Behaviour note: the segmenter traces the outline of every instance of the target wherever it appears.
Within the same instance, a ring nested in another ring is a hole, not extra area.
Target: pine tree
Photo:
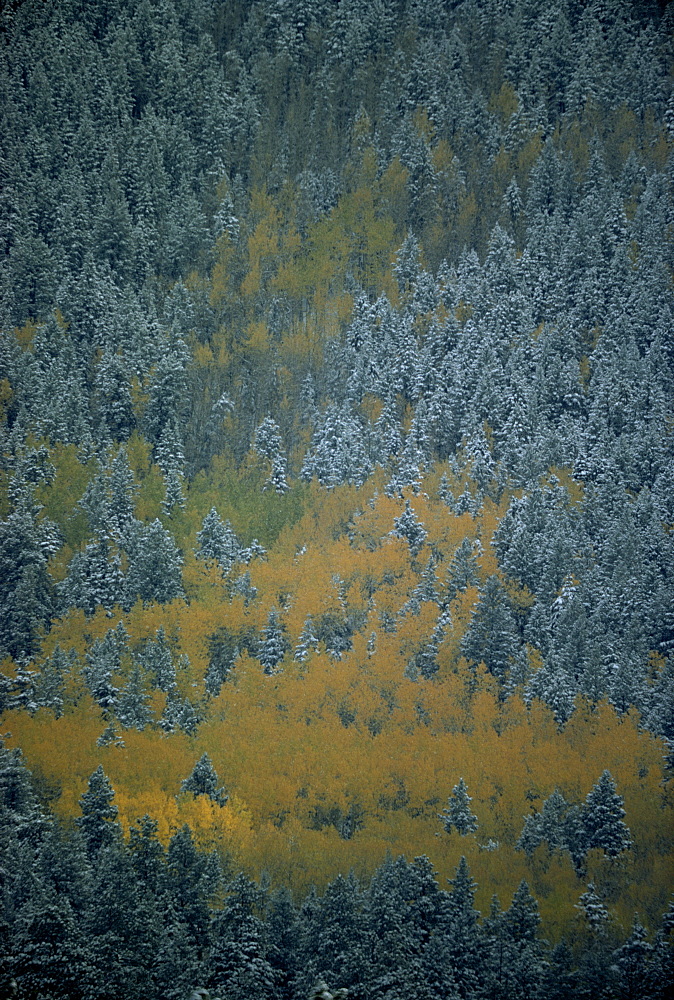
[[[491,575],[480,593],[478,605],[473,613],[469,627],[462,641],[462,649],[466,657],[474,662],[484,662],[488,670],[501,681],[505,680],[518,651],[519,645],[516,622],[507,593],[498,576]]]
[[[540,813],[535,812],[526,817],[524,826],[516,845],[516,849],[523,850],[530,856],[542,842],[547,842],[550,851],[556,848],[563,849],[569,846],[565,835],[566,827],[566,818],[569,811],[569,805],[560,791],[556,789],[544,802]]]
[[[80,797],[81,816],[75,821],[81,832],[87,852],[92,858],[119,843],[121,836],[121,829],[116,820],[118,809],[113,803],[114,791],[100,764],[89,778],[87,791]]]
[[[28,660],[39,648],[38,638],[41,628],[48,623],[54,608],[53,586],[46,568],[48,559],[61,545],[54,525],[45,519],[37,521],[40,510],[27,493],[19,501],[7,520],[0,522],[0,655],[10,655],[19,660]]]
[[[608,911],[597,894],[594,884],[591,882],[588,884],[586,892],[582,894],[576,907],[582,911],[586,919],[592,933],[596,935],[606,935],[609,916]]]
[[[279,494],[285,493],[289,488],[287,481],[287,462],[281,444],[280,428],[270,417],[266,417],[255,431],[254,445],[255,451],[271,463],[271,471],[264,488],[271,487]]]
[[[262,921],[255,911],[260,907],[262,901],[260,889],[241,872],[231,883],[224,907],[213,919],[211,948],[209,957],[210,985],[234,1000],[248,1000],[252,997],[258,997],[262,1000],[272,1000],[275,994],[275,977],[273,968],[267,960],[265,953]]]
[[[443,820],[445,832],[450,833],[453,827],[462,836],[475,832],[478,827],[477,817],[469,809],[472,800],[468,793],[463,777],[461,777],[458,784],[453,789],[449,801],[449,806],[438,816]]]
[[[149,705],[143,676],[139,667],[134,665],[125,686],[120,691],[115,702],[115,714],[125,729],[134,728],[141,731],[154,720]]]
[[[125,595],[124,604],[129,609],[138,597],[146,603],[154,602],[167,603],[183,595],[181,572],[182,557],[173,539],[157,518],[152,523],[145,525],[136,521],[127,533],[123,544],[130,562],[124,586]]]
[[[448,880],[452,888],[448,900],[443,956],[453,970],[460,997],[470,996],[476,992],[482,973],[482,944],[478,924],[479,911],[475,909],[474,898],[477,885],[473,880],[465,857],[461,856],[454,878]]]
[[[76,667],[77,657],[74,648],[67,654],[62,650],[61,646],[57,643],[51,655],[43,664],[33,686],[33,700],[37,707],[49,707],[58,719],[63,713],[65,693],[65,679],[67,675],[74,672]]]
[[[279,620],[278,612],[273,607],[269,613],[266,627],[262,630],[263,638],[258,656],[266,674],[276,673],[286,651],[286,643],[283,627]]]
[[[208,946],[210,917],[208,902],[218,889],[220,881],[220,874],[214,856],[200,853],[197,849],[189,826],[185,825],[172,835],[167,850],[167,904],[171,914],[171,924],[183,950],[188,955],[188,964],[196,963],[204,954],[204,949]],[[165,961],[170,961],[170,956],[164,955]]]
[[[136,657],[139,662],[152,677],[153,682],[161,691],[169,691],[176,683],[176,669],[163,626],[156,630],[155,639],[147,639]]]
[[[86,664],[83,669],[83,676],[93,697],[103,709],[108,709],[114,706],[119,691],[112,683],[112,676],[120,670],[121,662],[121,657],[125,650],[128,637],[120,621],[118,628],[108,630],[103,638],[95,640],[91,648],[86,654]]]
[[[212,508],[208,515],[204,518],[201,531],[196,534],[199,547],[196,551],[199,558],[206,559],[215,559],[218,563],[223,574],[227,574],[234,564],[242,558],[242,552],[241,547],[229,521],[222,522],[215,508]]]
[[[632,846],[629,830],[623,820],[625,813],[623,799],[618,795],[614,781],[609,771],[605,770],[598,781],[588,794],[582,809],[581,817],[586,851],[595,848],[601,848],[607,856],[614,857]]]
[[[634,1000],[650,1000],[658,995],[657,984],[654,973],[657,971],[652,967],[653,946],[647,939],[647,931],[635,915],[629,938],[613,954],[614,967],[617,972],[616,995]]]
[[[318,647],[318,639],[314,633],[314,627],[312,617],[308,616],[305,621],[296,646],[294,652],[294,660],[301,662],[305,662],[309,655],[311,650],[316,650]]]
[[[101,606],[109,610],[122,601],[124,589],[124,582],[119,555],[107,539],[98,539],[87,544],[83,552],[75,552],[68,566],[68,575],[59,588],[61,597],[67,607],[80,607],[89,614],[94,614],[97,607]]]
[[[469,538],[464,538],[453,554],[450,564],[447,570],[447,600],[452,601],[460,593],[464,591],[467,587],[477,583],[477,562],[475,553],[476,543]]]
[[[205,752],[197,762],[191,774],[181,783],[181,791],[191,792],[196,795],[206,795],[219,805],[224,807],[229,797],[223,787],[218,788],[218,776],[208,755]]]
[[[423,546],[427,536],[427,531],[418,519],[417,516],[408,499],[405,500],[405,511],[398,517],[394,519],[394,528],[391,532],[391,535],[407,540],[412,557],[416,557]]]

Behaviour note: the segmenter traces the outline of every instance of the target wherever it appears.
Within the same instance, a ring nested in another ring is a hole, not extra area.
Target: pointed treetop
[[[223,807],[229,798],[224,787],[218,787],[218,776],[208,755],[205,752],[197,762],[191,774],[181,783],[181,791],[191,792],[195,795],[206,795],[219,805]]]
[[[114,791],[101,765],[89,777],[87,791],[80,797],[81,816],[75,822],[82,832],[87,849],[90,854],[95,854],[114,843],[121,836],[121,829],[116,820],[118,809],[113,803]]]
[[[469,805],[472,800],[468,793],[463,777],[461,777],[458,784],[454,787],[447,806],[439,816],[443,821],[445,831],[450,833],[453,827],[463,836],[476,831],[478,827],[477,817],[470,810]]]

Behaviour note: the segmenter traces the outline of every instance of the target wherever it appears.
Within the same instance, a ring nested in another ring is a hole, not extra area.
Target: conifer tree
[[[258,656],[266,674],[272,674],[276,672],[285,654],[286,648],[286,643],[283,626],[279,620],[278,612],[273,607],[269,613],[267,624],[263,630],[263,638]]]
[[[80,798],[81,816],[75,821],[81,832],[88,855],[93,857],[119,843],[122,831],[116,820],[118,809],[113,803],[114,791],[100,764],[89,778],[87,790]]]
[[[308,616],[305,621],[296,646],[294,652],[294,658],[296,661],[303,662],[308,658],[310,651],[318,649],[318,639],[314,633],[314,627],[312,617]]]
[[[198,543],[197,556],[203,559],[215,559],[218,563],[223,574],[226,575],[234,564],[241,559],[242,555],[241,547],[229,521],[222,522],[215,508],[211,508],[210,512],[205,517],[201,529],[197,534]]]
[[[424,544],[427,533],[422,523],[418,520],[417,516],[408,499],[405,500],[405,511],[398,517],[394,519],[394,528],[390,534],[407,540],[412,557],[416,557]]]
[[[218,776],[208,755],[205,752],[197,762],[191,774],[181,783],[181,791],[187,791],[197,795],[206,795],[219,805],[224,807],[229,797],[223,787],[218,788]]]
[[[138,665],[134,665],[125,686],[120,691],[115,702],[115,714],[125,729],[134,728],[141,731],[152,722],[152,713],[148,705],[148,701],[142,674]]]
[[[445,831],[449,834],[454,827],[461,836],[475,832],[478,827],[477,817],[469,810],[471,798],[468,794],[466,785],[462,776],[457,784],[453,788],[448,807],[439,816],[443,821]]]
[[[114,706],[119,690],[112,684],[112,676],[119,671],[121,664],[121,656],[125,650],[128,637],[121,622],[116,629],[109,629],[103,638],[95,640],[91,648],[86,655],[86,664],[83,668],[83,676],[94,698],[103,709],[108,709]]]
[[[139,598],[147,603],[152,602],[167,603],[183,595],[181,571],[182,557],[173,539],[157,518],[151,523],[145,526],[136,520],[125,536],[124,547],[129,559],[129,567],[124,586],[124,602],[127,609]]]
[[[588,883],[586,892],[582,894],[576,907],[582,911],[593,934],[602,936],[606,934],[609,917],[608,911],[597,894],[594,883]]]
[[[617,792],[615,783],[609,771],[605,770],[588,794],[582,808],[581,819],[584,836],[585,850],[600,848],[611,858],[632,847],[630,832],[623,820],[625,813],[623,799]]]

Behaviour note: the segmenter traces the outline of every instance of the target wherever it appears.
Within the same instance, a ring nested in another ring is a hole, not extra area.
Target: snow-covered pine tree
[[[229,797],[224,787],[218,787],[218,777],[208,754],[204,753],[196,763],[192,772],[181,784],[181,791],[191,792],[195,795],[206,795],[219,805],[224,807]]]
[[[453,788],[448,805],[439,816],[443,821],[445,831],[449,834],[454,827],[461,836],[475,832],[478,827],[477,816],[470,811],[471,798],[468,793],[464,779],[461,777],[457,785]]]

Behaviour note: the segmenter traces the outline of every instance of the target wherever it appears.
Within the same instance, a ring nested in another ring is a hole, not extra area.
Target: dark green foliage
[[[449,834],[454,827],[460,835],[464,836],[477,830],[478,826],[477,818],[469,809],[471,798],[468,794],[463,777],[461,777],[458,783],[453,789],[449,801],[449,806],[445,809],[440,817],[443,821],[445,831]]]
[[[234,564],[242,558],[243,552],[229,521],[222,522],[214,507],[204,519],[201,531],[196,535],[199,546],[197,553],[198,557],[204,559],[215,559],[224,575],[228,573]]]
[[[224,788],[218,788],[218,777],[208,756],[205,752],[197,762],[191,774],[181,783],[181,791],[187,791],[197,795],[206,795],[222,807],[229,800]]]
[[[38,521],[36,517],[38,510],[27,498],[20,501],[7,520],[0,522],[0,649],[3,655],[10,655],[21,661],[27,660],[39,649],[39,632],[48,621],[54,608],[53,583],[46,569],[47,559],[58,546],[52,525],[45,521]]]
[[[571,805],[556,788],[544,803],[541,810],[526,817],[524,827],[515,847],[531,855],[541,843],[545,842],[550,850],[568,850],[578,871],[583,872],[585,855],[593,848],[601,848],[608,857],[614,857],[631,847],[630,832],[623,820],[625,814],[622,797],[618,795],[614,781],[608,770],[604,772],[588,794],[583,805]]]
[[[609,771],[605,770],[598,781],[587,795],[582,811],[582,822],[585,838],[586,849],[601,848],[607,856],[614,857],[631,846],[629,831],[623,820],[625,814],[622,797],[618,795],[614,781]]]
[[[118,809],[113,803],[114,791],[100,764],[89,778],[87,791],[83,793],[80,802],[82,814],[77,820],[77,825],[80,831],[88,854],[93,858],[118,844],[121,836],[121,830],[116,820]]]
[[[262,638],[259,649],[258,657],[266,674],[272,674],[276,672],[282,660],[289,645],[285,636],[285,631],[276,609],[272,608],[269,613],[266,626],[262,630]]]
[[[462,643],[462,649],[466,657],[474,662],[484,662],[488,670],[500,680],[504,682],[513,665],[519,649],[519,639],[516,620],[509,600],[502,583],[497,576],[492,575],[487,580]]]
[[[428,858],[387,860],[363,888],[352,875],[338,877],[319,898],[313,890],[298,909],[285,890],[268,891],[239,873],[222,889],[222,874],[214,856],[197,851],[188,826],[175,833],[166,852],[156,837],[156,823],[146,816],[133,826],[127,843],[119,834],[111,786],[100,767],[91,775],[76,833],[62,830],[43,815],[18,751],[0,749],[0,833],[5,869],[0,921],[5,946],[0,971],[4,992],[13,996],[10,980],[15,979],[19,998],[39,995],[80,1000],[90,996],[180,1000],[205,982],[214,996],[289,998],[310,995],[318,979],[342,984],[352,997],[461,998],[535,996],[593,996],[609,987],[616,997],[666,998],[672,985],[669,913],[652,939],[637,919],[625,938],[607,933],[606,911],[591,885],[578,904],[587,917],[589,940],[578,955],[563,941],[552,950],[540,939],[538,905],[523,881],[505,913],[496,901],[483,921],[474,905],[475,885],[463,857],[447,892],[440,889]]]
[[[504,701],[520,688],[527,703],[543,698],[564,727],[580,695],[626,714],[634,705],[646,726],[672,744],[674,542],[671,146],[672,12],[663,3],[463,3],[369,0],[274,2],[23,0],[2,5],[0,72],[3,148],[0,172],[0,435],[4,491],[0,531],[0,656],[14,657],[12,679],[0,678],[0,706],[67,711],[62,680],[72,664],[59,648],[40,666],[40,641],[55,614],[174,601],[183,596],[181,545],[219,563],[229,596],[255,602],[254,576],[242,566],[256,556],[211,509],[195,539],[181,526],[223,494],[234,522],[269,545],[300,517],[315,487],[359,486],[381,465],[388,495],[407,497],[391,533],[407,541],[414,569],[428,537],[410,502],[446,461],[440,495],[452,514],[474,518],[476,538],[492,501],[512,500],[494,538],[499,567],[485,580],[477,543],[458,546],[444,580],[432,561],[403,609],[414,616],[430,600],[446,611],[470,585],[481,589],[461,650],[472,667],[484,661]],[[265,907],[264,893],[241,876],[213,906],[220,883],[213,861],[198,852],[187,829],[174,834],[165,859],[147,823],[122,842],[108,781],[99,767],[83,797],[78,840],[51,832],[16,754],[2,751],[0,989],[2,996],[184,999],[200,984],[231,997],[307,995],[320,975],[359,998],[664,997],[672,984],[667,924],[652,938],[637,920],[625,942],[602,932],[602,900],[581,896],[590,940],[583,956],[539,942],[536,905],[523,883],[509,908],[478,921],[466,862],[444,894],[425,860],[386,862],[366,889],[344,878],[296,911],[287,897]],[[114,630],[88,646],[82,677],[107,719],[100,745],[119,741],[117,726],[147,726],[146,684],[167,693],[161,728],[195,734],[200,713],[178,686],[180,666],[162,634],[136,650]],[[553,793],[526,821],[519,847],[568,851],[580,875],[590,849],[618,859],[631,846],[621,798],[606,771],[582,804]],[[273,675],[289,647],[274,610],[262,632],[217,633],[210,644],[205,693],[215,697],[244,648]],[[63,512],[69,564],[56,557],[62,540],[33,497],[51,484],[47,450],[69,444],[93,475],[77,510]],[[319,642],[339,661],[369,614],[342,601],[306,622],[294,656],[306,663]],[[135,519],[146,444],[166,486],[161,521]],[[408,677],[433,683],[449,618],[409,650]],[[251,271],[263,188],[275,219],[258,277]],[[476,828],[462,781],[442,821],[464,835]],[[183,784],[222,803],[226,795],[206,765]],[[348,840],[362,820],[356,803],[328,818]],[[339,716],[351,726],[359,709],[344,699]],[[394,615],[380,611],[383,631],[396,631]]]
[[[205,678],[205,687],[207,692],[214,697],[218,694],[222,685],[227,678],[234,665],[239,652],[239,637],[223,628],[209,638],[209,664]]]
[[[427,533],[424,527],[419,521],[408,500],[406,500],[405,510],[402,515],[394,520],[394,528],[391,534],[404,539],[408,541],[412,557],[416,556],[422,547],[427,536]]]
[[[133,523],[125,539],[125,547],[129,560],[128,572],[124,584],[125,604],[128,608],[139,598],[145,602],[167,603],[183,595],[181,572],[182,557],[171,536],[157,518],[150,525],[144,525],[137,521]]]

